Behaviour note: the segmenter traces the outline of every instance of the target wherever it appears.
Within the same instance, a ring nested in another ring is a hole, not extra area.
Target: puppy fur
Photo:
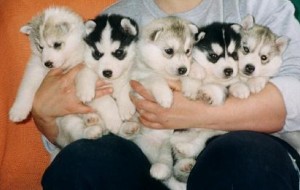
[[[83,21],[81,17],[69,9],[61,7],[50,7],[36,16],[27,24],[21,27],[20,31],[29,37],[32,52],[31,57],[28,63],[20,86],[15,100],[10,110],[9,115],[10,120],[14,122],[21,122],[27,118],[31,110],[34,97],[36,92],[42,81],[50,69],[55,68],[61,68],[66,70],[81,62],[83,59],[83,55],[82,51],[84,48],[84,43],[82,39],[85,33]]]
[[[131,118],[135,112],[135,107],[131,101],[129,96],[130,88],[129,81],[130,71],[135,62],[135,46],[138,39],[138,27],[135,21],[127,17],[112,14],[114,15],[105,15],[97,16],[94,20],[86,21],[87,35],[85,39],[87,46],[85,54],[85,68],[76,76],[76,88],[79,99],[94,108],[103,120],[105,128],[112,133],[118,134],[121,128],[122,122]],[[96,83],[98,79],[104,80],[111,85],[114,91],[112,95],[103,96],[103,97],[95,99],[95,91]]]
[[[280,37],[275,34],[267,27],[261,25],[255,24],[254,19],[251,15],[246,16],[241,23],[242,27],[241,33],[242,37],[241,43],[241,47],[239,51],[239,76],[240,82],[236,83],[237,84],[231,86],[229,90],[232,95],[239,98],[248,98],[251,93],[257,93],[261,91],[265,86],[269,79],[277,74],[282,63],[282,55],[286,48],[289,40],[285,37]]]
[[[137,50],[137,64],[132,73],[132,79],[139,81],[154,97],[160,105],[167,108],[171,106],[173,101],[173,95],[172,91],[168,85],[167,80],[181,80],[187,77],[190,71],[192,63],[192,49],[195,42],[195,35],[198,31],[197,26],[185,20],[172,16],[157,19],[142,28],[141,37],[138,43]],[[163,180],[171,188],[186,186],[183,184],[179,184],[177,180],[172,177],[172,173],[173,161],[170,140],[173,130],[153,130],[145,127],[141,127],[140,131],[133,140],[143,151],[152,164],[150,171],[151,175],[156,179]]]

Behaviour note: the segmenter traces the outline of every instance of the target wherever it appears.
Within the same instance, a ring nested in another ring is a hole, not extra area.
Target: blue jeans
[[[212,139],[208,142],[206,147],[198,157],[197,162],[191,173],[187,183],[187,190],[205,190],[299,190],[299,181],[298,174],[286,150],[293,150],[285,143],[276,138],[264,134],[245,131],[239,132],[231,132],[221,136]],[[132,142],[113,135],[108,135],[96,140],[80,140],[71,144],[61,151],[45,172],[42,181],[43,188],[46,190],[66,190],[70,189],[75,190],[87,190],[91,189],[104,190],[160,190],[169,189],[160,182],[152,178],[149,173],[150,163],[139,148]]]

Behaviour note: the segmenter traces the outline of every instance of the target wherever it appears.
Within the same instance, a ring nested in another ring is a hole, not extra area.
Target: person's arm
[[[140,115],[140,121],[145,125],[151,128],[162,129],[199,128],[206,128],[230,131],[239,130],[249,130],[270,133],[281,130],[284,124],[286,115],[285,106],[280,93],[276,87],[270,83],[266,87],[262,92],[251,96],[248,99],[244,100],[232,97],[228,98],[224,105],[220,106],[211,106],[199,101],[191,101],[184,97],[180,91],[174,91],[174,101],[172,107],[168,109],[162,107],[155,102],[153,98],[139,83],[132,81],[131,85],[134,90],[146,99],[140,99],[132,97],[132,99]]]
[[[52,143],[54,143],[58,133],[58,127],[57,129],[55,118],[62,116],[69,114],[74,114],[81,113],[81,114],[93,112],[93,109],[83,104],[77,97],[75,93],[75,86],[74,81],[76,75],[80,69],[84,66],[82,64],[73,68],[69,72],[65,73],[60,69],[55,69],[50,71],[43,81],[36,94],[34,99],[32,111],[32,116],[39,131]],[[96,93],[96,97],[108,94],[112,92],[111,88],[104,88],[105,82],[99,81],[97,85],[98,89]]]

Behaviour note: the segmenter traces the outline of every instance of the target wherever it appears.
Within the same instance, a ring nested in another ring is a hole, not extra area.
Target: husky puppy
[[[129,95],[130,90],[129,79],[130,70],[135,61],[135,45],[138,38],[138,27],[136,22],[130,18],[119,15],[105,15],[97,16],[94,20],[86,21],[87,35],[85,39],[87,46],[85,54],[85,61],[86,67],[76,76],[76,85],[77,95],[81,101],[82,101],[93,107],[101,117],[107,129],[111,132],[117,134],[119,133],[123,121],[125,121],[131,118],[135,112],[135,107],[131,101]],[[96,82],[99,78],[111,84],[114,90],[113,94],[105,96],[100,98],[94,99]]]
[[[198,81],[202,83],[200,87],[199,98],[211,105],[215,106],[223,104],[228,93],[226,88],[237,81],[238,67],[238,51],[241,38],[239,33],[240,33],[241,26],[237,24],[215,22],[201,28],[199,34],[201,37],[195,45],[193,52],[193,56],[199,67],[203,68],[205,75],[205,77]],[[214,136],[226,133],[225,131],[212,130],[206,129],[189,129],[185,131],[176,131],[172,136],[170,140],[172,145],[174,154],[177,161],[174,167],[174,175],[176,179],[183,182],[187,181],[190,171],[195,163],[195,159],[204,148],[208,139]],[[192,77],[194,77],[194,73],[191,73]]]
[[[203,80],[203,85],[201,89],[199,97],[203,100],[212,105],[219,105],[223,104],[228,94],[226,86],[227,87],[234,83],[238,80],[237,76],[238,72],[238,50],[240,46],[240,42],[241,38],[240,33],[241,26],[237,24],[223,23],[218,23],[216,22],[199,29],[205,33],[204,38],[197,42],[194,49],[193,55],[195,59],[204,69],[206,73],[206,76]]]
[[[177,17],[170,16],[154,20],[142,29],[141,37],[138,43],[137,50],[137,65],[133,68],[132,75],[132,79],[139,81],[151,93],[159,104],[164,107],[167,108],[171,106],[173,101],[173,93],[166,80],[182,80],[186,78],[191,68],[192,62],[192,50],[195,39],[195,35],[198,31],[198,27],[195,25]],[[173,130],[154,130],[144,127],[142,127],[137,135],[133,140],[142,150],[148,158],[152,164],[150,172],[153,177],[160,180],[164,180],[169,187],[174,187],[176,182],[172,177],[172,171],[173,163],[172,152],[169,139],[173,132]]]
[[[83,55],[82,51],[84,48],[84,43],[82,39],[85,33],[83,21],[81,17],[69,9],[60,7],[52,7],[45,10],[36,16],[27,24],[21,27],[20,31],[29,36],[32,52],[31,57],[29,61],[14,103],[10,110],[9,115],[11,121],[16,122],[20,122],[26,119],[31,110],[34,97],[37,90],[48,71],[53,68],[61,68],[66,70],[81,62],[83,59]]]
[[[20,122],[26,119],[31,110],[34,96],[43,79],[50,70],[54,68],[61,68],[66,71],[83,61],[85,48],[85,43],[83,39],[85,35],[85,28],[83,20],[78,14],[65,7],[51,7],[46,9],[36,16],[27,24],[21,28],[21,32],[29,36],[32,52],[31,57],[29,61],[15,101],[9,113],[10,119],[14,122]],[[100,125],[101,121],[96,114],[86,114],[84,115],[69,115],[64,117],[60,117],[56,119],[59,131],[56,141],[61,148],[65,146],[71,142],[80,138],[95,138],[99,133],[99,129],[94,129],[94,127],[86,127],[95,125],[96,120]],[[73,126],[78,123],[82,124],[79,126]]]
[[[242,38],[241,43],[241,47],[239,53],[239,75],[241,82],[235,84],[231,86],[230,91],[233,96],[241,98],[246,98],[252,93],[258,93],[263,89],[270,78],[277,74],[282,63],[282,55],[286,48],[288,43],[288,39],[284,37],[279,37],[275,34],[267,27],[255,24],[254,19],[251,15],[244,18],[241,24],[243,28],[241,31]]]

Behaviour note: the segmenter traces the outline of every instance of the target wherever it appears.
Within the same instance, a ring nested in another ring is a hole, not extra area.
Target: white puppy
[[[31,110],[34,97],[36,92],[42,81],[50,69],[55,68],[61,68],[66,70],[81,62],[83,59],[84,44],[83,39],[85,32],[83,21],[80,16],[68,9],[59,7],[52,7],[45,10],[35,17],[27,24],[21,28],[21,32],[29,36],[32,52],[31,57],[29,61],[24,75],[15,101],[9,113],[10,120],[14,122],[20,122],[26,119]]]
[[[132,73],[132,79],[137,80],[150,92],[161,106],[168,108],[172,105],[173,99],[173,94],[172,90],[169,86],[167,80],[186,80],[192,65],[192,50],[195,39],[195,35],[198,31],[197,26],[182,19],[170,16],[163,18],[154,20],[142,29],[141,37],[138,43],[137,50],[137,64]],[[166,183],[172,190],[175,186],[176,180],[171,177],[173,164],[172,152],[169,139],[173,132],[173,130],[154,130],[144,127],[142,127],[137,135],[133,140],[143,151],[153,165],[152,166],[150,172],[153,177],[160,180],[167,180]],[[191,94],[188,90],[193,90],[185,86],[186,94]]]
[[[83,39],[86,34],[83,20],[79,15],[67,8],[63,7],[50,7],[36,16],[26,25],[21,28],[21,32],[29,36],[31,44],[32,54],[28,64],[21,84],[15,101],[9,113],[11,121],[18,122],[25,120],[26,119],[31,110],[34,96],[42,81],[51,68],[60,68],[67,71],[84,60],[85,44]],[[83,115],[70,115],[63,117],[59,117],[55,120],[58,126],[59,132],[56,142],[61,148],[78,139],[83,138],[95,138],[99,136],[101,131],[98,129],[94,129],[95,122],[100,125],[101,121],[96,114],[85,114]]]

